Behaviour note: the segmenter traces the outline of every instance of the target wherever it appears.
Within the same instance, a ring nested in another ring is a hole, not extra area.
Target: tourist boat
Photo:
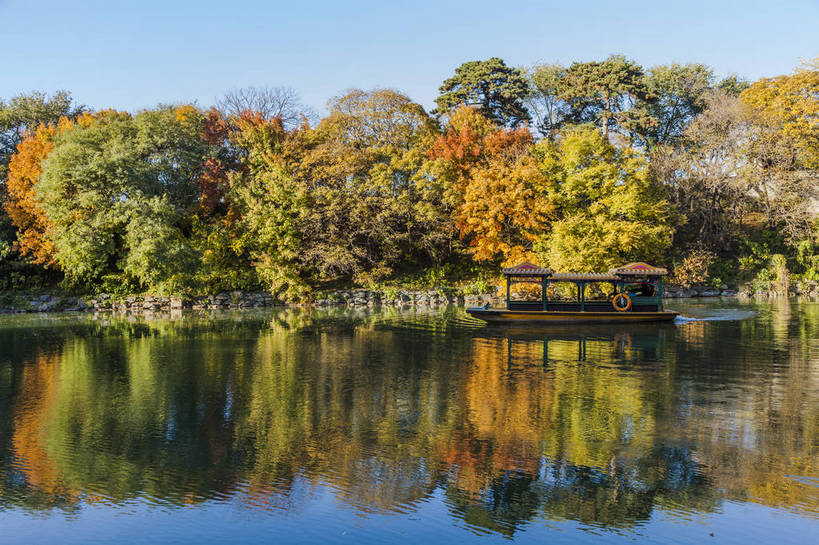
[[[555,273],[551,270],[529,263],[524,263],[501,270],[506,278],[506,308],[473,307],[466,310],[470,315],[489,323],[511,324],[532,323],[556,324],[577,323],[614,323],[665,322],[673,320],[679,313],[665,310],[663,304],[662,279],[667,273],[666,269],[652,266],[640,261],[611,269],[606,273]],[[536,284],[540,286],[541,300],[511,300],[512,286],[517,283]],[[576,285],[574,301],[568,301],[548,296],[557,283],[567,283]],[[609,288],[609,297],[587,299],[588,287],[597,283],[599,293],[604,293]]]

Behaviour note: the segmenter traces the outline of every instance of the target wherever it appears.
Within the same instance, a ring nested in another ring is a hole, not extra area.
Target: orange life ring
[[[624,312],[630,310],[632,306],[632,301],[629,295],[625,293],[619,293],[614,296],[612,300],[612,304],[615,310],[619,312]],[[622,305],[618,304],[618,300],[622,300],[620,298],[625,299],[625,304]]]

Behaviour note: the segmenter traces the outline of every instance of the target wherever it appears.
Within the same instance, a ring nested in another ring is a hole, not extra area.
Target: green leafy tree
[[[647,128],[646,139],[649,144],[668,144],[679,138],[689,123],[705,109],[707,95],[712,90],[714,79],[713,71],[703,64],[691,63],[683,65],[674,63],[654,67],[649,70],[646,79],[646,87],[649,94],[654,98],[647,106],[648,114],[657,122]]]
[[[266,119],[259,113],[245,111],[233,120],[238,130],[232,135],[233,142],[245,151],[243,162],[244,168],[231,175],[230,184],[230,196],[240,216],[239,227],[240,237],[234,244],[250,255],[261,283],[275,295],[285,300],[298,300],[304,298],[310,289],[303,265],[301,223],[308,204],[305,191],[291,176],[282,160],[282,145],[286,136],[280,118]]]
[[[0,100],[0,181],[5,180],[5,172],[9,159],[25,136],[26,132],[31,132],[41,124],[56,126],[62,117],[72,119],[84,111],[85,107],[74,103],[73,97],[66,91],[58,91],[50,97],[44,93],[35,91],[28,94],[21,94],[14,97],[7,102]]]
[[[750,82],[742,78],[735,74],[731,74],[719,82],[716,86],[717,88],[726,94],[732,96],[738,96],[746,89],[750,86]]]
[[[439,90],[441,94],[436,100],[438,114],[445,114],[461,105],[465,105],[477,108],[480,113],[495,123],[502,126],[516,127],[530,119],[523,100],[529,93],[528,81],[520,69],[507,66],[502,59],[494,57],[484,61],[471,61],[463,64],[455,70],[455,75],[445,80]]]
[[[53,226],[52,237],[57,262],[69,277],[75,280],[96,281],[107,275],[121,275],[149,288],[175,287],[195,258],[181,240],[189,228],[190,216],[197,211],[200,190],[195,181],[200,173],[206,150],[200,137],[201,115],[195,108],[186,106],[178,108],[163,108],[134,115],[111,112],[56,136],[54,149],[43,163],[36,194]]]
[[[650,175],[646,159],[632,148],[621,149],[612,145],[592,126],[582,126],[567,131],[557,143],[542,141],[536,146],[547,181],[547,195],[555,209],[551,230],[540,238],[535,247],[541,262],[559,270],[596,271],[634,260],[660,261],[670,247],[673,234],[673,211]]]

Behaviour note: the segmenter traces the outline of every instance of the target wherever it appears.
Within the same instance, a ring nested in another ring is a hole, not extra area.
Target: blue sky
[[[712,65],[720,76],[734,72],[751,79],[790,72],[804,58],[819,57],[819,0],[789,1],[704,1],[602,2],[585,0],[524,2],[377,1],[313,1],[289,2],[238,0],[184,2],[147,0],[82,2],[39,0],[0,0],[0,24],[4,52],[0,66],[0,98],[32,90],[69,89],[78,101],[92,107],[136,110],[160,103],[197,101],[202,106],[210,105],[229,88],[252,85],[289,86],[300,92],[304,102],[323,112],[327,99],[349,88],[392,87],[403,91],[430,109],[440,84],[461,62],[498,56],[513,66],[529,66],[537,63],[600,59],[612,53],[622,53],[646,66],[664,63],[697,61]]]

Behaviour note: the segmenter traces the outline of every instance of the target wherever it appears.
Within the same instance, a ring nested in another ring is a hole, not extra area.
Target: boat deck
[[[619,312],[611,310],[602,311],[556,310],[526,310],[472,307],[466,310],[470,315],[489,323],[507,323],[511,324],[532,323],[568,324],[573,323],[624,323],[657,322],[671,321],[678,316],[678,312],[668,311],[635,311]]]
[[[631,311],[636,312],[656,312],[658,307],[658,302],[656,297],[633,297]],[[581,312],[581,307],[579,302],[548,301],[547,306],[547,311],[577,312]],[[584,301],[583,310],[587,312],[617,312],[610,301]],[[509,310],[522,311],[543,311],[543,305],[541,301],[511,301],[509,304]]]

